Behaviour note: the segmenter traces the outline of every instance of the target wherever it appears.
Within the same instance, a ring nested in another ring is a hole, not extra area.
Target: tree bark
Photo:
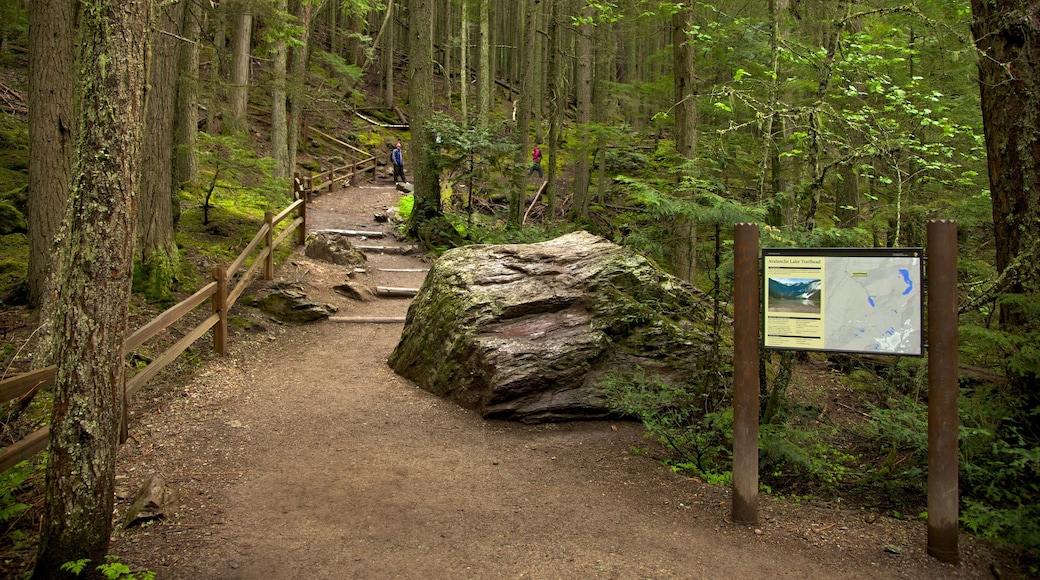
[[[310,1],[312,2],[301,2],[295,15],[302,32],[298,44],[293,48],[292,55],[291,73],[288,83],[288,99],[287,104],[289,117],[287,149],[288,153],[288,168],[295,168],[297,151],[303,123],[303,111],[305,102],[303,98],[307,67],[310,53],[312,32],[312,21],[314,16],[322,7],[324,0]]]
[[[200,52],[199,47],[205,14],[202,0],[186,0],[183,22],[181,27],[184,40],[180,45],[178,72],[176,113],[174,117],[174,133],[173,192],[172,209],[174,227],[179,223],[180,215],[179,190],[185,187],[191,188],[198,178],[199,167],[197,154],[199,101],[199,72]]]
[[[513,193],[510,199],[510,207],[508,222],[511,226],[519,227],[522,210],[526,195],[526,176],[530,165],[531,145],[531,120],[535,100],[534,87],[535,51],[537,14],[539,10],[540,0],[526,0],[526,15],[522,47],[521,78],[521,90],[516,125],[519,148],[516,159],[513,188]]]
[[[1004,275],[1001,291],[1008,294],[1040,294],[1040,262],[1037,258],[1037,245],[1040,238],[1040,118],[1037,113],[1040,96],[1040,4],[1025,0],[972,0],[972,31],[979,54],[978,65],[982,112],[992,201],[997,271]],[[1030,316],[1003,303],[1000,309],[1000,324],[1014,327],[1028,324]]]
[[[488,124],[491,102],[491,96],[494,84],[494,75],[491,63],[490,23],[489,4],[490,0],[479,0],[479,42],[477,76],[477,113],[478,125],[483,127]]]
[[[688,33],[693,27],[693,10],[685,6],[674,12],[672,20],[672,43],[675,110],[675,147],[678,154],[689,161],[695,159],[697,154],[697,117],[695,91],[695,50]],[[693,284],[696,274],[696,261],[697,225],[696,220],[688,217],[679,217],[673,223],[675,240],[673,258],[676,276]]]
[[[409,224],[409,233],[419,236],[425,223],[441,214],[439,179],[433,164],[432,148],[436,145],[426,125],[434,111],[433,76],[433,0],[412,0],[409,9],[408,21],[409,33],[409,70],[408,81],[411,112],[412,157],[414,186],[414,202],[412,215]]]
[[[29,3],[30,32],[29,43],[29,130],[30,146],[28,211],[30,252],[28,270],[28,301],[31,306],[41,306],[47,298],[53,272],[57,269],[54,259],[53,244],[64,216],[70,180],[73,139],[72,131],[73,73],[73,0],[37,0]]]
[[[241,11],[233,16],[235,24],[232,40],[232,62],[229,95],[229,104],[230,124],[233,132],[245,131],[246,127],[246,120],[250,74],[252,18],[248,5],[243,3],[235,6]]]
[[[582,221],[588,218],[590,174],[590,166],[589,157],[590,151],[589,122],[591,118],[592,102],[592,26],[583,20],[578,29],[577,45],[576,94],[577,109],[576,113],[578,128],[581,133],[581,147],[576,153],[574,196],[571,213],[577,220]],[[585,6],[582,11],[583,16],[590,16],[591,10]]]
[[[62,563],[88,558],[96,565],[104,563],[112,527],[116,447],[120,420],[124,365],[122,347],[126,328],[134,239],[134,191],[137,185],[144,103],[146,39],[151,9],[150,0],[95,0],[82,12],[79,63],[81,70],[74,167],[68,217],[63,228],[61,270],[54,324],[56,372],[41,540],[34,575],[38,578],[63,578],[72,576],[59,570]]]
[[[275,178],[287,179],[293,173],[289,159],[287,127],[286,90],[287,50],[283,35],[277,35],[273,48],[273,53],[271,63],[272,79],[271,96],[272,103],[271,112],[271,140],[272,154],[276,162],[275,169]],[[287,14],[287,0],[276,0],[275,10],[281,14]]]
[[[183,17],[184,2],[180,2],[159,8],[156,21],[157,30],[152,34],[143,146],[142,150],[140,186],[136,201],[138,242],[144,276],[144,292],[149,299],[165,299],[170,296],[179,254],[176,248],[173,213],[173,203],[176,193],[173,189],[173,133],[177,86],[180,27]]]

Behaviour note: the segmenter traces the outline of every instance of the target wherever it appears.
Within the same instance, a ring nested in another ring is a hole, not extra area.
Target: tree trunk
[[[434,111],[433,54],[433,0],[412,0],[409,9],[408,25],[409,35],[408,83],[411,112],[412,157],[414,186],[414,203],[408,231],[413,235],[421,237],[425,223],[441,214],[439,179],[433,164],[432,148],[436,146],[433,137],[426,125]]]
[[[157,9],[156,31],[152,35],[143,147],[142,151],[140,185],[136,204],[138,241],[144,284],[143,291],[150,300],[164,300],[169,298],[179,257],[176,247],[173,214],[173,201],[176,194],[173,188],[173,134],[179,50],[180,25],[183,20],[184,2]]]
[[[479,43],[477,73],[477,118],[479,126],[487,126],[492,100],[491,96],[494,84],[494,75],[491,62],[490,27],[489,0],[477,0],[479,4]]]
[[[547,221],[552,222],[556,220],[556,199],[555,190],[557,186],[557,177],[556,166],[565,106],[561,106],[562,95],[561,50],[560,34],[561,30],[560,21],[561,4],[564,0],[548,0],[551,4],[548,41],[548,61],[547,66],[549,105],[548,111],[550,123],[547,139],[548,156],[547,163],[547,178],[548,182],[545,192],[545,201],[547,208]]]
[[[468,51],[469,35],[469,0],[461,0],[462,5],[460,12],[461,17],[460,22],[460,76],[459,80],[460,84],[460,105],[462,122],[463,126],[469,126],[469,80],[470,76],[469,71]]]
[[[576,82],[577,122],[581,137],[581,146],[577,152],[577,159],[575,168],[574,198],[571,210],[573,217],[580,221],[587,219],[589,202],[590,166],[589,159],[590,151],[589,122],[591,118],[592,102],[592,27],[584,18],[578,29]],[[587,7],[582,10],[582,16],[589,17],[592,11]]]
[[[246,119],[250,78],[252,17],[249,6],[243,3],[235,6],[241,11],[233,16],[235,24],[233,33],[231,50],[232,58],[229,97],[229,104],[230,124],[233,132],[244,131],[247,126]]]
[[[509,224],[519,228],[522,211],[526,196],[526,179],[531,151],[531,133],[530,128],[535,97],[534,92],[534,68],[537,16],[541,0],[526,0],[526,15],[523,40],[522,62],[519,68],[522,72],[521,89],[516,126],[519,148],[516,161],[516,169],[514,174],[513,193],[510,200]]]
[[[56,372],[41,540],[34,574],[35,578],[65,578],[73,575],[59,571],[62,563],[88,558],[96,565],[104,563],[112,528],[116,453],[124,372],[123,345],[127,319],[134,240],[133,204],[140,156],[146,45],[151,5],[148,0],[97,0],[82,12],[79,63],[81,73],[73,176],[68,216],[62,234],[62,265],[54,324]]]
[[[695,90],[695,50],[688,33],[693,29],[693,11],[686,6],[674,12],[672,20],[672,41],[673,45],[675,116],[675,134],[676,152],[687,160],[695,160],[697,153],[697,116]],[[686,217],[678,217],[673,224],[675,241],[673,257],[676,276],[693,284],[696,274],[696,259],[697,225],[696,220]]]
[[[64,216],[71,172],[72,141],[73,61],[73,26],[74,0],[40,0],[29,3],[30,32],[29,43],[29,58],[30,78],[28,98],[30,147],[28,213],[30,250],[28,272],[28,301],[31,306],[40,306],[48,299],[51,277],[58,267],[53,261],[53,244]]]
[[[179,222],[180,216],[179,189],[193,187],[198,177],[199,167],[197,153],[199,69],[199,42],[201,38],[204,13],[203,0],[187,0],[182,27],[182,36],[186,39],[180,45],[178,73],[176,113],[174,117],[174,129],[173,196],[172,205],[174,226]]]
[[[272,81],[271,96],[272,101],[271,116],[271,140],[272,154],[275,160],[275,178],[288,179],[293,173],[290,163],[290,155],[288,149],[286,98],[286,78],[287,56],[286,43],[282,35],[278,35],[274,42],[271,66]],[[284,15],[287,10],[287,0],[277,0],[275,10]]]
[[[308,58],[309,60],[313,16],[320,11],[324,0],[310,1],[312,2],[301,2],[296,15],[297,24],[301,30],[301,36],[292,53],[291,75],[288,84],[288,139],[286,147],[288,152],[288,168],[295,168],[297,151],[303,122],[304,99],[303,98]]]
[[[972,31],[979,54],[978,64],[981,101],[993,211],[997,271],[1004,275],[1001,291],[1008,294],[1040,294],[1040,262],[1037,258],[1037,244],[1040,239],[1040,117],[1036,114],[1040,101],[1040,5],[1030,1],[971,0],[973,14]],[[1009,327],[1025,325],[1031,320],[1028,314],[1003,303],[1000,310],[1000,323]]]

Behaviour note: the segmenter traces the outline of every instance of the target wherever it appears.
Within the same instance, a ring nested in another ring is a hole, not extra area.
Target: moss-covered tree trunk
[[[173,203],[177,194],[173,187],[174,120],[177,94],[180,26],[183,20],[184,2],[156,9],[156,29],[151,35],[150,59],[148,69],[149,81],[147,94],[139,194],[136,200],[138,245],[141,262],[140,280],[141,290],[151,300],[167,300],[172,294],[173,278],[178,267],[179,257],[175,240]]]
[[[432,148],[437,147],[433,136],[426,125],[434,112],[433,55],[433,16],[434,0],[413,0],[409,6],[409,70],[408,79],[410,111],[410,126],[412,139],[411,154],[413,167],[414,199],[413,211],[409,225],[409,233],[420,236],[425,223],[441,215],[439,179],[433,163],[434,156]]]
[[[992,202],[997,268],[1004,276],[1001,291],[1007,294],[1037,296],[1040,292],[1040,261],[1037,254],[1040,241],[1040,3],[1023,0],[972,0],[973,21],[972,30],[979,53],[979,81]],[[1000,323],[1011,328],[1025,326],[1032,318],[1027,310],[1005,304],[1000,311]]]
[[[122,347],[126,328],[134,241],[134,191],[137,184],[144,102],[146,38],[151,10],[151,0],[94,0],[83,4],[79,61],[81,69],[73,176],[68,217],[64,225],[56,312],[53,323],[56,372],[41,540],[34,576],[40,578],[72,577],[60,571],[62,563],[87,558],[96,564],[104,563],[112,527],[116,452],[124,368]]]
[[[29,191],[28,195],[30,248],[28,278],[28,300],[31,305],[40,306],[44,301],[51,275],[55,269],[52,258],[54,241],[64,215],[70,180],[72,147],[73,27],[74,2],[70,0],[34,1],[29,4],[30,34],[29,66],[30,70],[29,99],[29,134],[30,138]]]

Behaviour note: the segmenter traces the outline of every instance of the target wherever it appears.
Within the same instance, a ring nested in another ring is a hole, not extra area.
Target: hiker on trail
[[[395,144],[391,154],[391,162],[393,166],[393,175],[394,183],[403,182],[407,181],[405,177],[404,168],[403,156],[401,143],[398,140]]]
[[[532,163],[527,177],[531,177],[536,171],[539,175],[539,179],[543,179],[543,172],[541,164],[542,158],[542,154],[537,144],[533,147],[532,158]]]

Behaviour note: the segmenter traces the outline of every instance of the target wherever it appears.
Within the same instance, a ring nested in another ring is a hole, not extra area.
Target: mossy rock
[[[27,225],[24,215],[10,203],[5,201],[0,201],[0,235],[4,235],[20,233],[27,233]]]

